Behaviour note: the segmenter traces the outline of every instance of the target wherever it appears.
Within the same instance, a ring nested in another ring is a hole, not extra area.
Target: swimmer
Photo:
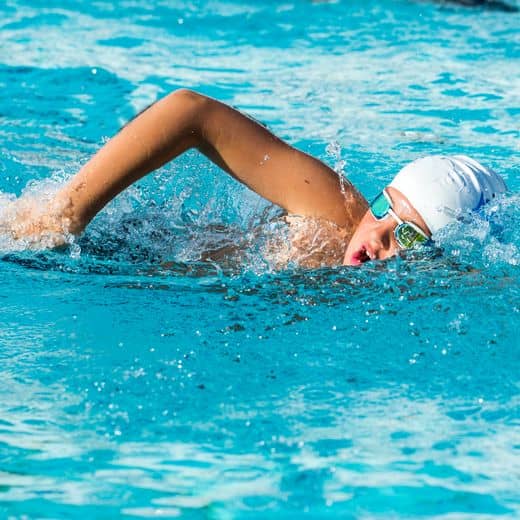
[[[54,242],[43,239],[65,233],[80,234],[99,211],[123,190],[147,174],[190,149],[196,148],[231,176],[287,212],[289,225],[295,220],[292,216],[307,217],[314,222],[312,240],[305,236],[305,229],[300,227],[297,232],[300,248],[315,242],[318,235],[326,246],[319,249],[318,257],[307,262],[306,266],[339,265],[358,266],[368,261],[383,260],[396,255],[399,251],[424,245],[433,239],[437,231],[467,212],[476,210],[506,189],[504,182],[496,173],[466,156],[433,156],[420,159],[404,167],[370,204],[353,185],[319,160],[290,146],[253,119],[218,101],[186,89],[174,92],[147,108],[104,145],[56,195],[49,205],[39,212],[26,206],[18,209],[18,223],[11,231],[16,238],[39,237],[42,244],[59,245],[59,239]],[[322,233],[315,234],[317,225]]]

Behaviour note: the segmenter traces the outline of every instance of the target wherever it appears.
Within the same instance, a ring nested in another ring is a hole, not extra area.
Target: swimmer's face
[[[347,247],[343,261],[343,265],[357,266],[371,260],[382,260],[394,256],[401,249],[395,238],[394,231],[398,224],[396,220],[389,214],[384,218],[377,220],[369,209],[363,217]],[[413,207],[405,196],[395,188],[387,187],[386,191],[392,202],[392,209],[402,221],[413,223],[424,231],[426,235],[431,236],[427,226],[421,216]]]

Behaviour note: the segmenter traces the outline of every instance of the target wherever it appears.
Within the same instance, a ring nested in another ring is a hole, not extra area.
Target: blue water
[[[520,389],[519,300],[520,226],[518,159],[520,88],[518,14],[406,0],[256,2],[233,0],[88,2],[9,0],[0,5],[0,197],[45,195],[72,175],[124,122],[155,99],[183,85],[244,109],[297,147],[314,154],[349,177],[370,198],[406,162],[428,153],[465,153],[496,169],[505,177],[511,192],[465,224],[443,230],[436,250],[357,268],[275,270],[263,251],[263,243],[285,232],[272,218],[276,211],[193,152],[146,179],[108,206],[82,237],[61,252],[21,250],[0,236],[0,517],[17,519],[177,517],[198,518],[361,518],[518,518],[520,514]]]

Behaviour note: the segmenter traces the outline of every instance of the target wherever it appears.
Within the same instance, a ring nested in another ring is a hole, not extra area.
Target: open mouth
[[[365,246],[362,246],[361,248],[352,255],[351,261],[351,265],[360,265],[371,260],[372,258]]]

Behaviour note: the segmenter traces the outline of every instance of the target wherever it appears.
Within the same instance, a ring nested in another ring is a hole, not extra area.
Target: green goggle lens
[[[429,240],[406,222],[397,226],[394,232],[396,239],[398,243],[401,247],[406,249],[414,247],[415,245],[424,244]]]

